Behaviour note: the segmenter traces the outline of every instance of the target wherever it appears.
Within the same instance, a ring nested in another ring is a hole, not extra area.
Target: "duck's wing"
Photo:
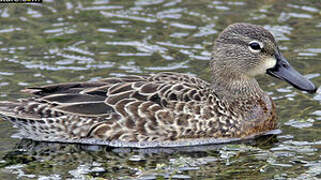
[[[176,73],[158,73],[158,74],[147,76],[129,76],[118,78],[108,78],[95,82],[69,83],[50,85],[33,88],[29,88],[22,91],[35,95],[33,98],[21,99],[16,102],[0,102],[0,115],[5,118],[10,120],[16,124],[20,129],[24,129],[26,136],[36,140],[40,137],[44,140],[60,139],[62,137],[65,139],[87,137],[96,137],[109,140],[116,139],[121,135],[117,132],[129,132],[143,134],[147,133],[145,127],[152,129],[158,128],[155,124],[157,118],[165,119],[170,121],[174,112],[183,113],[184,106],[192,106],[192,103],[201,103],[208,98],[209,88],[209,84],[202,80],[188,75]],[[113,133],[105,133],[112,127],[116,129]],[[146,134],[146,138],[154,138]]]
[[[158,73],[158,74],[147,76],[129,76],[103,79],[95,82],[79,82],[56,84],[24,89],[23,92],[35,95],[35,97],[24,99],[20,99],[19,102],[0,102],[0,114],[15,115],[21,117],[27,117],[35,119],[60,116],[66,114],[90,117],[102,117],[114,112],[116,108],[119,109],[120,103],[130,102],[136,101],[149,102],[155,103],[164,108],[171,102],[177,102],[200,101],[204,100],[204,89],[208,88],[208,83],[198,78],[184,74],[176,73]]]
[[[125,83],[128,82],[146,81],[146,80],[148,76],[138,76],[132,75],[130,76],[118,77],[106,78],[98,81],[88,82],[80,82],[64,83],[49,85],[38,87],[29,88],[22,90],[22,92],[27,93],[34,95],[43,97],[43,96],[55,94],[80,94],[87,90],[98,88],[105,85]]]
[[[69,115],[74,115],[90,117],[100,117],[108,115],[115,110],[105,103],[107,96],[107,92],[110,87],[116,87],[128,83],[138,82],[146,80],[144,76],[125,76],[127,77],[113,78],[108,78],[93,82],[80,82],[64,83],[28,88],[21,91],[33,95],[33,97],[24,99],[20,99],[16,102],[10,102],[6,101],[0,102],[0,115],[18,118],[37,119],[54,117],[58,117],[64,114]]]

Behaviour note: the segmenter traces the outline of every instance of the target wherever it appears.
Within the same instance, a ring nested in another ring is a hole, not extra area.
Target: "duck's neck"
[[[247,99],[250,97],[259,97],[263,95],[264,93],[262,89],[260,88],[258,83],[255,78],[251,77],[249,77],[232,69],[215,67],[212,66],[211,71],[212,69],[212,87],[214,90],[220,97],[225,98],[232,101],[234,100]]]

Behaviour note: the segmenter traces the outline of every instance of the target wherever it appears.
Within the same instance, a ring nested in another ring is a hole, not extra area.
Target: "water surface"
[[[321,47],[320,43],[321,17],[321,1],[282,1],[264,0],[252,1],[168,0],[101,0],[93,1],[77,0],[55,1],[49,0],[41,4],[0,4],[0,100],[11,100],[25,96],[18,91],[26,87],[72,81],[91,81],[110,76],[121,76],[127,74],[144,74],[167,71],[183,72],[196,75],[209,81],[209,57],[213,40],[227,25],[237,22],[247,22],[261,25],[273,32],[283,53],[294,67],[311,80],[319,87],[321,83]],[[268,136],[241,143],[189,148],[155,149],[143,150],[69,144],[40,143],[10,138],[15,131],[7,121],[0,121],[0,179],[83,179],[88,178],[125,179],[131,178],[152,179],[172,178],[177,179],[231,178],[240,179],[302,179],[321,178],[321,93],[312,95],[296,90],[288,84],[268,76],[262,76],[258,78],[262,88],[270,94],[277,104],[281,134],[274,136]]]

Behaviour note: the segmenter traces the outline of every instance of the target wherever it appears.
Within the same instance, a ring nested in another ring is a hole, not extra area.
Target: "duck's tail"
[[[19,133],[15,135],[26,137],[36,137],[40,135],[47,134],[46,129],[47,131],[48,127],[43,119],[34,117],[31,112],[30,114],[29,114],[22,111],[20,113],[19,109],[23,109],[23,103],[19,102],[2,101],[1,103],[0,101],[0,118],[4,120],[7,120],[14,124],[14,128],[15,127],[19,129]]]
[[[90,131],[92,127],[95,127],[95,124],[100,123],[94,118],[85,118],[78,116],[66,115],[62,113],[54,113],[54,116],[49,116],[53,113],[46,113],[46,108],[51,108],[45,106],[41,104],[27,102],[21,101],[16,102],[2,101],[0,104],[0,118],[7,120],[13,123],[15,127],[19,129],[18,133],[14,135],[16,137],[30,139],[38,141],[61,142],[78,142],[82,143],[81,139],[87,138]]]
[[[7,120],[10,121],[15,124],[16,121],[20,119],[25,119],[28,117],[24,116],[24,117],[21,116],[16,112],[17,108],[21,106],[21,103],[18,102],[2,101],[0,103],[0,116],[3,120]]]
[[[18,129],[18,133],[17,133],[12,136],[16,137],[36,140],[43,141],[54,141],[57,139],[68,138],[66,137],[70,135],[66,131],[67,125],[65,126],[61,124],[63,116],[60,118],[53,118],[51,117],[43,118],[33,111],[28,111],[27,106],[22,102],[18,102],[2,101],[0,104],[0,118],[10,121],[14,126],[14,127]]]

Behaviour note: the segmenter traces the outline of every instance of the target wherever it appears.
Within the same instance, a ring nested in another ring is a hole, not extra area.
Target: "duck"
[[[25,89],[21,92],[28,93],[32,96],[14,101],[0,101],[0,117],[13,123],[19,130],[19,137],[39,141],[66,143],[75,143],[112,146],[117,147],[134,147],[138,148],[191,146],[221,143],[244,139],[261,135],[278,128],[276,110],[276,106],[269,95],[261,89],[255,77],[263,74],[267,74],[287,82],[298,89],[310,93],[317,92],[314,84],[294,69],[282,54],[272,34],[262,26],[245,23],[236,23],[230,25],[220,33],[214,43],[210,63],[211,81],[206,81],[192,75],[173,72],[163,72],[146,75],[130,75],[119,77],[108,77],[100,80],[88,82],[76,82],[53,84]]]

